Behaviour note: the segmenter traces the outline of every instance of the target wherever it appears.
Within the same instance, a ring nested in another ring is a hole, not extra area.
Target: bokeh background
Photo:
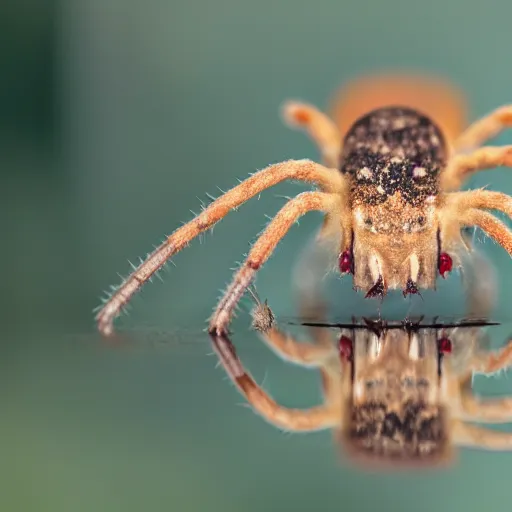
[[[143,331],[127,349],[105,346],[94,334],[92,310],[104,290],[130,269],[126,259],[135,260],[199,209],[199,199],[272,162],[293,158],[319,158],[309,139],[282,126],[278,113],[279,104],[288,97],[305,99],[323,108],[337,85],[362,73],[394,69],[430,72],[450,78],[468,93],[472,119],[512,100],[512,68],[510,64],[510,2],[443,1],[235,0],[61,0],[21,0],[0,5],[0,114],[1,330],[0,511],[256,511],[288,508],[296,510],[509,510],[512,499],[510,483],[511,455],[462,452],[458,465],[439,473],[368,475],[344,463],[334,448],[329,433],[290,435],[278,432],[251,413],[210,356],[207,338],[200,332],[234,263],[248,249],[248,243],[283,202],[276,194],[292,195],[304,187],[286,183],[246,205],[221,223],[203,244],[195,243],[175,258],[176,267],[137,297],[124,324]],[[251,373],[280,401],[291,406],[306,406],[320,400],[316,374],[282,364],[247,330],[248,316],[241,312],[236,341]],[[293,315],[292,263],[320,220],[312,214],[290,233],[258,278],[258,289],[280,315]],[[506,311],[511,298],[510,257],[487,240],[481,245],[499,271],[498,305]],[[512,193],[510,171],[500,170],[480,174],[471,184]],[[459,286],[456,276],[441,285],[438,304],[453,302]],[[349,281],[335,283],[340,305],[354,300]],[[501,342],[511,329],[503,326],[492,333]],[[492,380],[492,386],[512,391],[504,378]],[[508,131],[496,143],[512,143],[512,135]]]

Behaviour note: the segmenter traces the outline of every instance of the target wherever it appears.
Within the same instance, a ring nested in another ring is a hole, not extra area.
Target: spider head
[[[434,288],[438,272],[444,274],[451,269],[451,257],[444,253],[440,255],[439,238],[439,224],[436,213],[436,196],[430,196],[421,201],[415,202],[405,201],[399,191],[386,200],[375,204],[362,201],[354,202],[351,221],[353,236],[351,253],[355,287],[366,290],[368,296],[384,295],[388,288],[403,290],[404,295],[418,293],[419,289]],[[340,258],[340,270],[346,269],[347,265],[343,268]],[[344,252],[343,257],[348,258]]]
[[[361,462],[376,466],[429,466],[443,463],[450,458],[450,445],[446,410],[441,397],[438,334],[433,330],[414,332],[398,329],[378,333],[364,330],[357,333],[353,348],[353,366],[350,386],[346,387],[344,420],[342,424],[341,440],[347,452]]]

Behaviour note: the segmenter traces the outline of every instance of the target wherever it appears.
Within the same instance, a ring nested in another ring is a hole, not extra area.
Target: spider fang
[[[410,277],[407,282],[405,290],[403,292],[403,296],[405,297],[410,294],[417,294],[421,296],[417,287],[417,286],[413,280]]]
[[[384,282],[382,276],[379,276],[378,280],[377,281],[367,293],[366,292],[365,298],[370,298],[377,297],[383,298],[385,294],[385,289]]]

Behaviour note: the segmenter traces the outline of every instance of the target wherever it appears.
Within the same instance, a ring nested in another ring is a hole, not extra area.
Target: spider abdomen
[[[426,116],[414,110],[401,107],[387,107],[372,111],[355,122],[345,136],[341,155],[340,168],[342,173],[350,175],[352,182],[352,200],[368,205],[382,203],[397,192],[401,194],[403,200],[413,205],[423,202],[427,196],[437,196],[439,174],[447,160],[447,148],[444,136],[436,124]]]

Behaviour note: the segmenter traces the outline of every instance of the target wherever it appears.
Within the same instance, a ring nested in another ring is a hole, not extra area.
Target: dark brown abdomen
[[[405,201],[414,203],[419,199],[423,199],[428,195],[436,195],[438,191],[438,176],[447,159],[447,146],[442,132],[433,121],[415,110],[401,107],[387,107],[372,111],[355,122],[349,130],[344,138],[339,170],[351,176],[353,185],[353,192],[357,193],[357,187],[366,188],[365,201],[372,203],[382,202],[399,190]],[[368,188],[374,191],[368,198]]]

